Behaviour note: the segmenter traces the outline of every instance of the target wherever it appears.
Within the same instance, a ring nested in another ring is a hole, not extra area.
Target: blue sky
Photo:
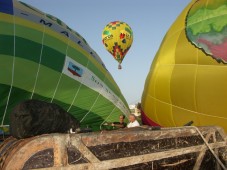
[[[162,40],[169,28],[181,12],[191,0],[51,0],[20,0],[35,7],[46,13],[48,13],[57,17],[63,21],[71,28],[75,30],[83,36],[89,44],[97,53],[103,61],[119,86],[122,92],[129,104],[133,104],[140,101],[144,87],[145,81],[149,71],[152,62],[155,55],[158,50]],[[101,36],[104,26],[112,21],[118,21],[116,20],[124,21],[130,25],[134,34],[134,41],[122,64],[123,70],[117,70],[118,65],[111,55],[105,50],[101,40]]]

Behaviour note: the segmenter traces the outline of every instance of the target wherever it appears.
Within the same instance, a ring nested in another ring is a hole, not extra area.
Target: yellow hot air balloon
[[[104,29],[102,33],[102,41],[106,48],[108,52],[110,52],[113,56],[118,62],[119,64],[118,69],[121,69],[121,64],[126,54],[130,48],[133,41],[133,34],[132,30],[128,24],[124,22],[118,21],[114,21],[116,22],[110,22]]]
[[[167,33],[152,64],[150,71],[147,77],[142,99],[142,111],[144,123],[154,125],[158,124],[165,127],[172,126],[181,126],[193,120],[193,126],[217,125],[223,127],[227,133],[227,43],[227,0],[193,0],[179,16]]]

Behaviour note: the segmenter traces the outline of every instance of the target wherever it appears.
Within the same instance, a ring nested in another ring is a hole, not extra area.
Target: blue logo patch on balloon
[[[75,76],[82,77],[83,73],[83,69],[78,66],[77,67],[74,63],[70,62],[68,64],[68,70]]]

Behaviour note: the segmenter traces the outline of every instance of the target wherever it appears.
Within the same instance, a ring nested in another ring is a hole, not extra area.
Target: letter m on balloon
[[[78,66],[77,66],[73,63],[69,61],[68,66],[68,71],[70,72],[75,76],[82,77],[83,73],[83,69]]]

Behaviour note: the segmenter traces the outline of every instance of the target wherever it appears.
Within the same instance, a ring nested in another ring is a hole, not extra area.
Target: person
[[[113,122],[112,125],[114,127],[120,128],[124,128],[128,125],[124,122],[125,116],[126,115],[120,115],[119,118],[119,122]]]
[[[130,114],[129,117],[129,121],[130,121],[128,125],[126,126],[129,128],[136,127],[140,126],[139,122],[136,120],[136,116],[134,114]]]
[[[112,129],[117,129],[124,128],[128,125],[124,122],[125,116],[126,115],[120,115],[119,118],[119,122],[105,123],[102,125],[107,126],[111,126],[114,128]]]

